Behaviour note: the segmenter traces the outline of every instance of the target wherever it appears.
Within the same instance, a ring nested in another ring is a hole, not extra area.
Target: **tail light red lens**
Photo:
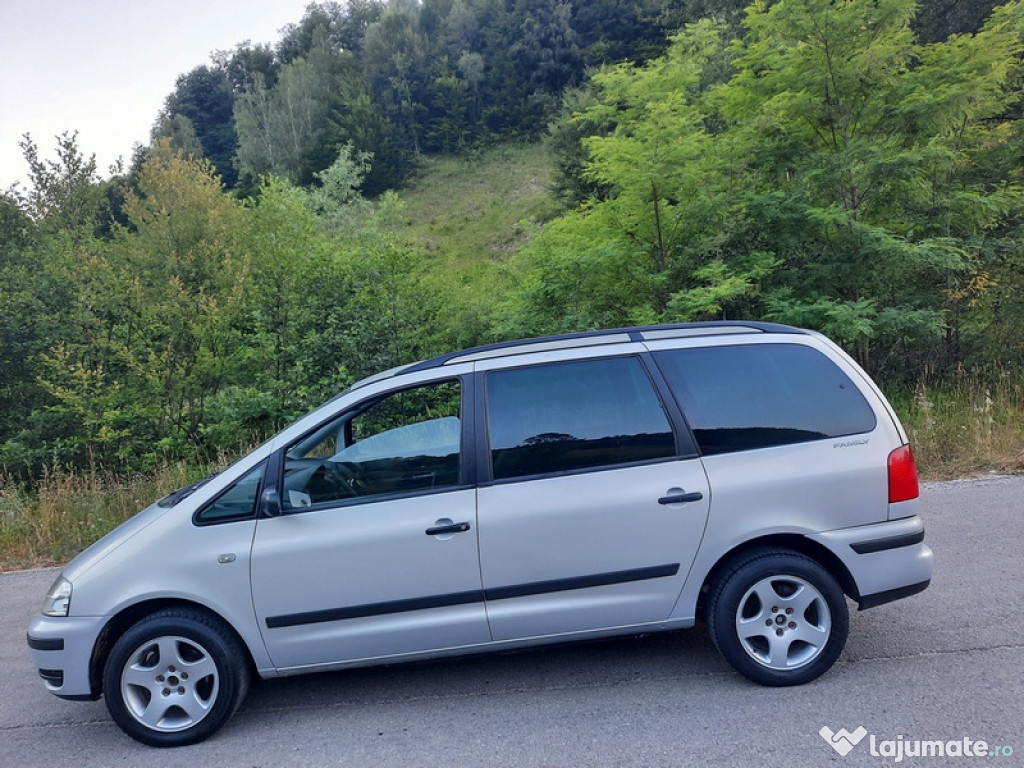
[[[889,502],[893,503],[916,499],[919,495],[919,485],[916,465],[911,446],[907,444],[891,452],[888,458],[888,470]]]

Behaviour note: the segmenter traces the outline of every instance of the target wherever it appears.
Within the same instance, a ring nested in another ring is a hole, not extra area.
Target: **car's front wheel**
[[[842,590],[833,576],[814,560],[794,551],[771,549],[751,552],[730,565],[711,586],[708,603],[708,626],[712,639],[722,655],[738,672],[758,683],[774,686],[798,685],[817,678],[832,666],[842,652],[848,634],[849,614]]]
[[[239,706],[248,689],[250,676],[247,654],[232,632],[215,618],[193,610],[173,609],[156,612],[136,623],[118,639],[111,650],[104,669],[104,693],[108,709],[115,722],[131,737],[147,745],[162,747],[182,746],[203,740],[220,728]]]

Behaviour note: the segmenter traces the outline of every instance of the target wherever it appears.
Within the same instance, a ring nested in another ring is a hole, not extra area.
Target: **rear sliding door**
[[[624,356],[487,371],[482,373],[488,443],[478,501],[480,561],[489,625],[496,641],[655,623],[669,617],[701,540],[708,512],[709,488],[700,460],[687,450],[688,438],[675,436],[669,414],[639,356]]]

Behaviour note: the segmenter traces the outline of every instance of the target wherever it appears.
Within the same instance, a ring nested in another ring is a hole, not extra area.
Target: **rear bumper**
[[[856,587],[856,592],[853,596],[862,610],[907,597],[924,590],[929,584],[933,570],[933,552],[924,542],[924,525],[920,516],[916,516],[865,526],[860,526],[816,534],[809,537],[827,547],[843,562],[850,574]]]
[[[97,638],[103,627],[103,617],[49,617],[39,614],[32,621],[28,629],[27,642],[40,675],[47,689],[56,696],[69,699],[95,699],[99,697],[98,687],[93,687],[90,675],[90,665]]]
[[[858,600],[859,609],[864,610],[911,596],[920,592],[927,588],[930,583],[930,579],[918,583],[870,595],[863,596]]]

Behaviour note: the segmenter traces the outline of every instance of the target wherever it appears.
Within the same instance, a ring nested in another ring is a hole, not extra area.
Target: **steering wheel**
[[[336,498],[349,498],[362,495],[360,487],[363,483],[360,468],[353,462],[341,461],[343,462],[326,462],[323,466],[325,480],[339,491]]]

